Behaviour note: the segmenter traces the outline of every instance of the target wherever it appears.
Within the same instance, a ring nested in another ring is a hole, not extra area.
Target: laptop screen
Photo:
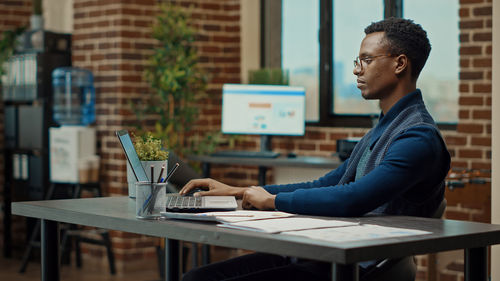
[[[149,180],[142,166],[136,151],[127,130],[121,130],[116,132],[119,139],[128,161],[138,181],[149,181]]]

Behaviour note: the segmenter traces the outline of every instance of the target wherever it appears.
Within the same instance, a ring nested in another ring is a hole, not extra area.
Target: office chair
[[[416,277],[417,267],[414,255],[413,256],[394,259],[386,259],[380,262],[360,278],[360,281],[414,281]],[[434,218],[441,218],[443,215],[446,208],[447,202],[445,197],[435,212],[431,217]]]
[[[61,224],[62,236],[59,252],[60,257],[64,260],[69,260],[69,254],[67,246],[70,246],[70,238],[74,238],[75,244],[76,260],[76,264],[79,269],[82,265],[82,261],[80,247],[80,243],[84,243],[105,246],[111,275],[115,275],[116,271],[114,256],[111,240],[108,230],[103,229],[87,230],[81,229],[75,225]],[[102,197],[102,191],[99,183],[79,183],[75,184],[71,183],[66,184],[56,183],[51,183],[45,198],[45,200],[62,199],[57,196],[58,192],[58,189],[70,187],[73,191],[72,192],[71,198],[81,198],[82,189],[90,191],[97,195],[98,197]],[[19,273],[23,273],[25,272],[34,247],[40,248],[40,242],[37,240],[40,234],[40,220],[38,220],[33,230],[25,252],[23,258]],[[100,235],[102,239],[96,239],[85,237],[83,233],[94,233]]]

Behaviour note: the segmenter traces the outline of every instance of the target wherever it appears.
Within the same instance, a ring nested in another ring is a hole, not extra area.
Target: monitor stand
[[[260,138],[260,152],[262,153],[261,157],[270,158],[274,158],[279,156],[281,154],[276,152],[274,153],[273,153],[271,144],[271,140],[272,136],[270,135],[261,135]]]
[[[261,135],[260,138],[260,151],[270,151],[272,150],[271,143],[271,135]]]

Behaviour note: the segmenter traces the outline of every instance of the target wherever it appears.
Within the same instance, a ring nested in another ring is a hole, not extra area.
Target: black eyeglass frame
[[[360,58],[359,56],[353,61],[354,65],[354,68],[356,68],[360,67],[360,71],[363,71],[364,68],[363,63],[368,64],[372,61],[377,58],[386,57],[394,57],[398,55],[392,54],[381,54],[383,55],[368,56]]]

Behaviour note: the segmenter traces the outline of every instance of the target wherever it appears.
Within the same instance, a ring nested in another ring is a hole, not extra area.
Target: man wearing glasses
[[[364,136],[348,159],[338,168],[311,182],[282,185],[270,185],[262,187],[239,187],[229,186],[211,179],[191,180],[180,192],[184,194],[195,188],[203,187],[209,189],[195,195],[234,195],[243,199],[243,207],[267,210],[278,210],[298,214],[332,216],[361,216],[368,213],[383,215],[432,216],[444,198],[444,180],[450,167],[450,156],[438,129],[425,107],[420,90],[416,88],[417,79],[429,55],[431,48],[426,32],[411,20],[395,18],[390,18],[370,24],[365,30],[366,35],[361,44],[358,56],[354,62],[353,74],[357,77],[357,85],[364,99],[379,100],[381,111],[379,123]],[[307,260],[299,260],[275,255],[256,253],[194,269],[184,276],[184,281],[193,280],[331,280],[331,264]],[[361,281],[365,272],[374,270],[376,262],[360,263]]]

